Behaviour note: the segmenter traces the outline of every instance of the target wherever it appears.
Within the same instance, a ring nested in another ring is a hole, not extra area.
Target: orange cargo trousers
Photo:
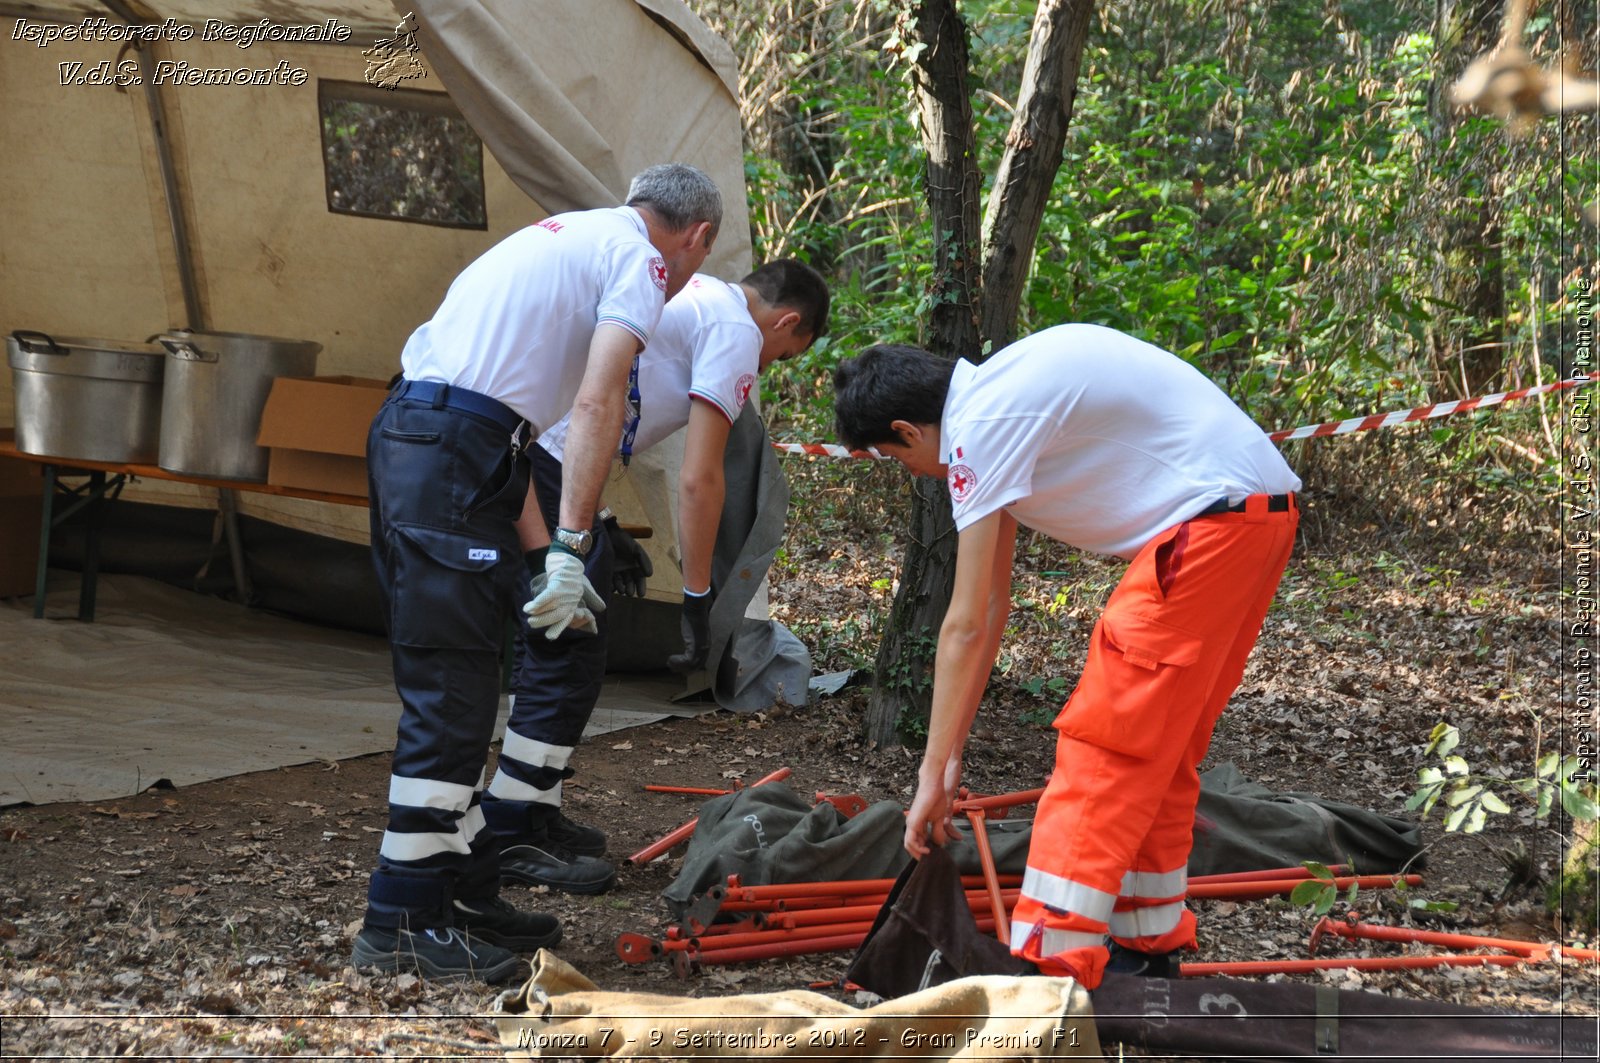
[[[1299,514],[1292,495],[1284,512],[1270,512],[1268,495],[1248,497],[1244,509],[1189,520],[1159,534],[1134,557],[1094,630],[1081,680],[1059,715],[1056,765],[1037,809],[1026,871],[1010,931],[1013,952],[1037,964],[1045,974],[1075,976],[1087,989],[1098,987],[1108,956],[1106,935],[1128,948],[1155,953],[1195,947],[1195,919],[1186,907],[1187,865],[1200,786],[1198,771],[1217,720],[1239,682],[1292,549]]]

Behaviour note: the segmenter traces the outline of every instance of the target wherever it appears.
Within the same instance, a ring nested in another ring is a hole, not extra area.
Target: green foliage
[[[1548,818],[1558,800],[1565,812],[1576,820],[1592,822],[1600,818],[1600,807],[1593,798],[1594,786],[1578,779],[1583,765],[1576,756],[1563,757],[1552,751],[1538,758],[1532,777],[1506,779],[1475,775],[1466,759],[1454,752],[1460,743],[1460,733],[1454,726],[1441,722],[1430,734],[1425,754],[1439,758],[1440,766],[1426,766],[1419,771],[1419,787],[1406,802],[1407,810],[1420,810],[1425,818],[1442,799],[1448,811],[1443,825],[1447,832],[1475,833],[1483,829],[1490,814],[1505,815],[1513,810],[1501,792],[1520,794],[1536,819]]]
[[[1022,681],[1018,685],[1020,690],[1034,700],[1033,704],[1024,710],[1021,717],[1024,722],[1040,726],[1050,724],[1060,712],[1063,701],[1071,691],[1071,685],[1067,679],[1058,676],[1048,678],[1036,676]]]
[[[907,653],[905,659],[889,664],[878,678],[880,684],[890,689],[903,692],[924,691],[932,685],[931,671],[916,666],[913,662],[931,661],[937,642],[937,632],[925,627],[918,631],[907,635],[903,643],[912,651]]]
[[[1419,0],[1248,5],[1197,0],[1115,0],[1090,29],[1064,163],[1042,220],[1018,334],[1066,321],[1104,322],[1177,352],[1219,382],[1266,428],[1347,416],[1558,376],[1559,331],[1571,312],[1558,279],[1583,258],[1577,209],[1600,180],[1592,139],[1553,119],[1514,139],[1497,120],[1453,115],[1441,97],[1493,27],[1437,23],[1443,9]],[[696,6],[730,39],[745,65],[749,190],[758,260],[793,253],[828,271],[835,293],[833,334],[763,382],[774,429],[797,438],[832,439],[830,369],[870,342],[916,342],[929,307],[933,240],[921,189],[923,161],[896,1],[823,0],[809,5],[699,0]],[[1553,440],[1538,415],[1509,409],[1399,433],[1410,462],[1393,470],[1397,498],[1440,504],[1470,481],[1480,498],[1533,513],[1558,489]],[[979,171],[991,181],[1009,129],[1035,5],[1017,0],[966,0]],[[1292,455],[1314,481],[1329,452],[1362,453],[1346,440]],[[1529,45],[1542,56],[1556,48],[1555,30],[1536,19]]]
[[[1290,894],[1289,903],[1310,908],[1313,914],[1320,916],[1328,914],[1341,899],[1348,909],[1354,905],[1359,893],[1358,882],[1352,881],[1341,891],[1337,883],[1337,878],[1332,869],[1316,861],[1307,861],[1302,864],[1312,877],[1296,885]],[[1451,912],[1459,908],[1455,902],[1408,896],[1409,888],[1403,879],[1397,878],[1393,886],[1397,894],[1407,899],[1408,907],[1421,911],[1436,912]],[[1349,874],[1354,875],[1354,866],[1352,861]]]
[[[1326,915],[1340,899],[1335,874],[1326,865],[1313,861],[1306,861],[1303,865],[1310,873],[1312,877],[1296,885],[1290,895],[1290,903],[1310,907],[1315,915]],[[1353,881],[1345,890],[1344,902],[1348,905],[1353,905],[1358,892],[1357,886]]]
[[[1046,679],[1042,677],[1034,677],[1020,683],[1019,687],[1026,693],[1033,697],[1046,697],[1063,698],[1069,691],[1069,683],[1065,678],[1057,677]]]
[[[1126,330],[1180,354],[1225,388],[1265,428],[1281,428],[1551,380],[1568,370],[1576,267],[1592,263],[1593,225],[1580,216],[1600,185],[1593,115],[1544,120],[1519,137],[1496,120],[1453,113],[1448,85],[1498,34],[1498,9],[1407,0],[1289,0],[1273,4],[1210,0],[1101,0],[1089,32],[1063,163],[1041,222],[1017,331],[1021,335],[1065,321],[1093,321]],[[794,254],[825,272],[835,295],[831,332],[810,351],[764,375],[763,404],[775,438],[832,440],[832,369],[873,342],[919,342],[931,303],[933,249],[907,40],[898,21],[909,0],[691,0],[738,56],[747,150],[746,180],[756,261]],[[1418,426],[1290,445],[1286,454],[1313,492],[1342,495],[1394,527],[1455,527],[1464,538],[1547,527],[1561,484],[1555,404],[1531,401]],[[974,146],[987,197],[1006,142],[1037,4],[1023,0],[961,0],[970,38]],[[878,478],[858,463],[795,464],[796,508],[819,537],[842,525],[882,529],[886,502],[904,498],[903,479]],[[1593,69],[1593,13],[1575,13],[1562,30],[1585,69]],[[819,625],[827,659],[865,659],[844,624]],[[1563,43],[1549,17],[1529,22],[1529,52],[1548,63]],[[1462,798],[1460,827],[1496,813],[1476,794]],[[1470,9],[1489,21],[1466,27],[1451,21]]]

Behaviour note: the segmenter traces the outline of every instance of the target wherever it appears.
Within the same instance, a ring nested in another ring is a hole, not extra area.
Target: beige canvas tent
[[[431,314],[459,270],[497,240],[549,213],[618,203],[632,174],[656,161],[686,161],[709,171],[723,191],[726,217],[707,270],[737,278],[750,266],[734,57],[680,0],[311,0],[0,0],[0,330],[135,341],[176,326],[317,341],[319,374],[389,379],[408,334]],[[102,615],[94,626],[38,622],[16,601],[0,611],[26,665],[0,685],[0,707],[13,737],[0,760],[0,803],[113,796],[147,786],[386,749],[396,702],[370,638],[309,629],[140,579],[102,586]],[[363,508],[239,491],[233,567],[217,540],[219,489],[141,478],[109,509],[101,569],[149,576],[328,623],[376,631],[382,622]],[[759,585],[781,536],[786,487],[752,408],[734,429],[749,475],[730,483],[713,625],[714,697],[727,708],[758,709],[804,697],[811,666],[803,646],[769,619]],[[678,641],[671,451],[641,454],[606,499],[626,516],[654,527],[652,600],[614,603],[611,663],[619,672],[657,668]],[[620,677],[606,687],[611,727],[665,708],[661,680]],[[394,109],[406,133],[393,158],[370,142],[340,142],[341,132]],[[11,372],[0,372],[0,425],[17,423]],[[85,536],[57,534],[50,554],[70,566]],[[450,191],[444,202],[409,203],[411,184]],[[131,51],[129,25],[147,26],[154,39]],[[384,210],[405,185],[406,210]],[[441,157],[460,170],[437,180]]]
[[[685,161],[709,171],[723,190],[729,213],[707,269],[738,277],[750,264],[734,60],[726,45],[676,0],[209,0],[50,0],[0,6],[0,203],[0,329],[136,340],[175,325],[314,340],[323,346],[317,373],[388,378],[408,333],[431,313],[458,270],[501,237],[549,213],[618,203],[633,172],[658,161]],[[413,13],[422,74],[398,83],[420,106],[461,113],[482,139],[481,225],[463,227],[336,211],[325,159],[323,108],[329,95],[384,104],[386,90],[371,83],[405,67],[373,68],[375,45],[400,53],[396,24]],[[238,506],[246,514],[357,543],[366,536],[366,513],[358,509],[245,493]],[[215,490],[148,480],[128,488],[123,498],[179,506],[214,508]],[[656,551],[670,551],[671,521],[658,508],[670,494],[642,468],[633,476],[655,499]],[[0,375],[0,423],[15,423],[10,373]],[[141,74],[141,84],[95,84],[95,69]],[[153,26],[151,42],[129,48],[129,23]],[[271,83],[237,83],[264,69]]]

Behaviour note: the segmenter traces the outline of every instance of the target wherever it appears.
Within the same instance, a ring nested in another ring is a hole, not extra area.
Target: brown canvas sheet
[[[564,1058],[664,1059],[749,1058],[979,1060],[1101,1058],[1087,995],[1072,979],[988,977],[966,978],[866,1008],[856,1008],[823,994],[802,990],[706,998],[601,991],[565,961],[541,949],[528,984],[500,998],[497,1027],[511,1059]]]

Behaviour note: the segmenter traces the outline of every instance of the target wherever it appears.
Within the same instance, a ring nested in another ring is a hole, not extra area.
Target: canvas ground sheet
[[[499,998],[496,1025],[510,1059],[562,1058],[667,1059],[748,1058],[975,1060],[1101,1058],[1087,994],[1073,979],[987,976],[962,979],[869,1007],[857,1008],[826,995],[804,990],[703,998],[602,991],[563,960],[544,950],[535,959],[533,976],[523,987]]]
[[[879,801],[850,819],[829,803],[817,804],[780,782],[741,790],[706,802],[678,877],[662,894],[670,909],[680,916],[694,898],[736,873],[744,885],[790,882],[893,878],[910,862],[903,848],[904,813],[897,801]],[[1229,763],[1204,772],[1189,873],[1199,875],[1293,866],[1308,860],[1352,864],[1362,873],[1391,873],[1414,861],[1421,849],[1419,825],[1311,794],[1277,794],[1246,779]],[[998,871],[1012,875],[1023,872],[1031,839],[1031,820],[1018,817],[989,820],[987,827]],[[946,847],[964,875],[981,873],[974,846],[969,838]]]

